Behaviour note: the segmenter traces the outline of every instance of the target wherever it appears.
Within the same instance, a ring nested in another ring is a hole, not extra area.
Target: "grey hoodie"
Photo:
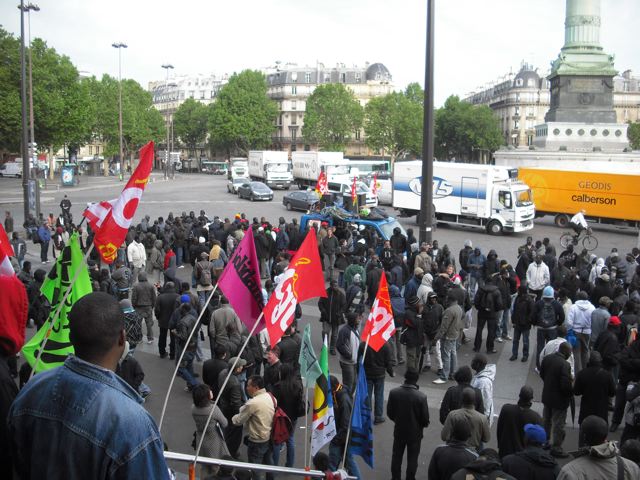
[[[482,395],[485,414],[488,418],[490,427],[493,421],[494,410],[493,403],[493,383],[495,379],[496,371],[496,364],[487,364],[484,369],[477,373],[472,379],[471,386],[480,390]]]
[[[575,304],[571,306],[568,316],[567,321],[568,328],[572,329],[577,333],[591,334],[591,316],[595,308],[589,300],[578,300]]]
[[[608,479],[617,479],[617,460],[618,450],[614,442],[609,441],[602,444],[590,447],[587,453],[566,464],[561,470],[556,480]],[[622,459],[624,467],[624,480],[635,480],[640,478],[640,467],[631,461],[626,459]]]
[[[422,303],[426,305],[428,301],[428,294],[433,291],[432,285],[433,279],[432,275],[429,273],[425,273],[422,279],[420,286],[419,286],[416,294]]]

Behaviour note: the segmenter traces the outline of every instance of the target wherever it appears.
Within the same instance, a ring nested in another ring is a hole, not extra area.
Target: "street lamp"
[[[26,221],[31,210],[29,190],[29,176],[28,174],[30,166],[27,149],[28,141],[27,121],[26,84],[25,40],[24,21],[25,6],[23,0],[21,0],[19,5],[20,13],[21,35],[21,49],[20,53],[21,65],[21,123],[22,131],[21,152],[23,164],[23,173],[22,178],[24,209],[24,220]]]
[[[168,87],[169,69],[175,69],[173,65],[167,63],[162,65],[161,67],[166,70],[165,88],[166,102],[166,118],[167,128],[166,151],[166,155],[164,169],[164,179],[166,180],[168,177],[168,171],[170,159],[170,116],[168,96]]]
[[[127,48],[128,46],[121,42],[116,43],[112,43],[112,47],[118,49],[118,62],[119,68],[118,72],[119,90],[119,157],[121,165],[121,170],[124,166],[123,149],[123,137],[122,114],[122,94],[121,71],[121,52],[123,48]],[[108,176],[108,164],[109,163],[105,162],[104,176]]]

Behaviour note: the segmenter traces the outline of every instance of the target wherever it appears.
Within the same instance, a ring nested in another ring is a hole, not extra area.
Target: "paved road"
[[[171,181],[163,181],[162,176],[154,174],[141,203],[136,219],[148,214],[153,218],[164,216],[171,210],[176,214],[204,209],[209,216],[231,217],[238,212],[246,212],[248,217],[264,216],[273,221],[282,216],[289,220],[293,212],[287,212],[281,202],[283,192],[277,191],[273,202],[253,203],[226,193],[226,180],[222,177],[198,175],[182,175]],[[478,230],[446,227],[438,229],[434,235],[441,245],[448,244],[455,253],[461,248],[465,239],[470,239],[484,250],[495,248],[501,256],[514,261],[517,248],[530,233],[536,240],[548,236],[556,245],[561,231],[555,227],[549,219],[542,219],[531,232],[500,237],[491,237]],[[502,404],[516,401],[519,388],[526,383],[534,388],[536,401],[540,399],[541,382],[533,370],[534,365],[508,361],[511,343],[496,344],[499,352],[490,359],[497,363],[497,373],[494,389],[494,400],[497,412]],[[71,212],[78,219],[86,202],[115,198],[124,185],[113,178],[83,178],[79,187],[63,189],[49,188],[42,193],[42,212],[59,212],[58,205],[64,194],[68,194],[74,205]],[[194,428],[190,413],[191,396],[183,391],[184,382],[178,378],[171,393],[162,436],[173,451],[192,453],[190,445]],[[145,369],[147,382],[154,392],[145,404],[152,415],[159,421],[162,402],[174,365],[167,359],[160,359],[157,353],[157,345],[142,345],[136,354]],[[424,479],[431,454],[440,443],[440,426],[437,413],[441,399],[448,385],[439,386],[432,384],[435,373],[421,375],[420,386],[427,394],[431,408],[432,424],[425,432],[418,475]],[[388,421],[374,427],[376,471],[372,471],[360,462],[364,479],[389,479],[393,424]],[[595,230],[601,244],[595,254],[606,255],[614,245],[621,252],[628,251],[637,244],[636,233],[609,227]],[[12,212],[18,226],[22,223],[22,212],[20,180],[0,179],[0,208]],[[315,348],[319,350],[321,341],[316,301],[303,305],[302,328],[308,322],[312,324]],[[302,466],[304,426],[299,423],[296,435],[298,445],[296,466]],[[458,364],[469,364],[473,353],[469,344],[458,351]],[[385,393],[402,382],[403,369],[398,368],[396,378],[387,378]],[[568,450],[577,447],[577,431],[570,427],[565,445]],[[335,373],[340,371],[336,357],[330,357],[330,371]],[[190,278],[190,267],[179,270],[179,276],[186,280]],[[38,249],[32,248],[34,265],[39,267]],[[405,228],[412,227],[413,219],[400,219]],[[180,471],[187,471],[183,465],[178,467]],[[497,446],[493,440],[488,445]],[[196,364],[196,372],[202,365]],[[541,405],[535,406],[541,413]]]

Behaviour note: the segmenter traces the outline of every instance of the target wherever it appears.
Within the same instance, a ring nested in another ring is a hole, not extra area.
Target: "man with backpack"
[[[498,316],[499,312],[503,309],[501,293],[495,283],[495,276],[490,276],[485,283],[479,286],[474,301],[474,305],[478,312],[478,322],[473,351],[479,353],[482,342],[482,333],[486,323],[487,329],[486,345],[487,353],[496,353],[495,344]]]
[[[441,343],[437,336],[442,321],[444,310],[443,306],[438,303],[438,297],[436,293],[432,291],[427,294],[427,300],[422,312],[422,320],[425,339],[425,344],[423,348],[424,364],[425,362],[424,370],[430,370],[432,366],[431,355],[432,349],[435,356],[438,378],[435,383],[445,383],[447,379],[443,372],[443,365],[441,351]]]
[[[209,254],[203,251],[200,255],[200,259],[196,264],[196,289],[199,299],[200,307],[203,308],[210,293],[214,288],[213,284],[214,272],[212,263],[208,260]]]
[[[548,341],[557,338],[557,327],[563,324],[565,317],[564,310],[562,306],[554,297],[553,287],[547,286],[543,289],[542,298],[535,303],[533,316],[534,324],[537,328],[536,359],[538,370],[541,366],[539,361],[540,353]]]

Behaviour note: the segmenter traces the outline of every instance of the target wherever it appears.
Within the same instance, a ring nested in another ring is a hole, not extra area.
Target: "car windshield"
[[[515,191],[514,195],[516,199],[516,206],[520,207],[525,206],[529,206],[533,203],[532,200],[532,193],[530,189]]]
[[[407,236],[406,232],[402,226],[396,219],[386,223],[382,223],[379,225],[380,229],[383,233],[386,239],[390,239],[393,234],[393,230],[397,227],[400,228],[402,235]]]
[[[251,184],[251,188],[256,191],[259,192],[268,192],[269,190],[267,186],[262,183],[258,182],[252,182]]]

